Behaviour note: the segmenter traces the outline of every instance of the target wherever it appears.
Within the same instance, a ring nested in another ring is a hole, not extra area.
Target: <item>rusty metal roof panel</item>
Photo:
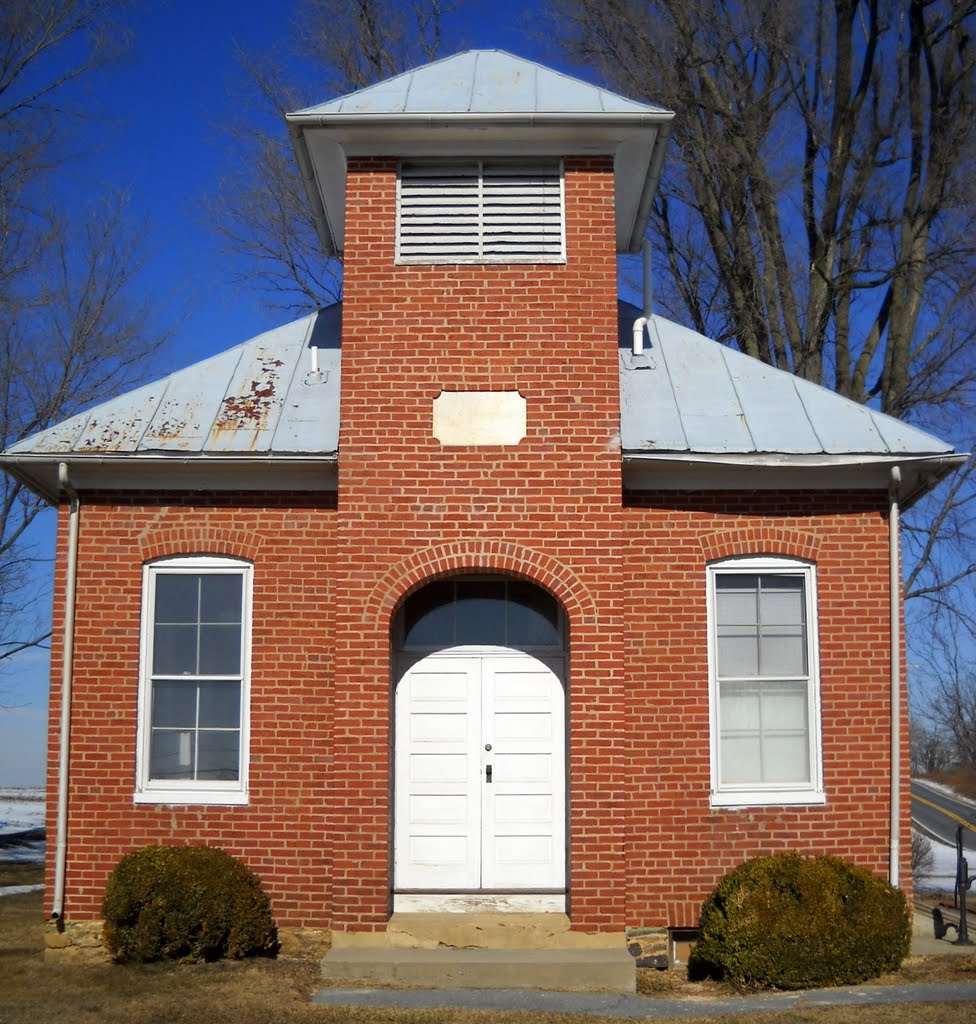
[[[238,346],[174,374],[168,377],[166,390],[151,419],[144,429],[136,447],[136,451],[167,451],[196,452],[205,450],[218,403],[225,392],[228,380],[235,372],[241,360],[243,346]],[[138,431],[136,422],[131,420],[126,425],[127,432]]]
[[[633,454],[670,452],[688,455],[867,455],[886,456],[952,453],[952,446],[930,434],[720,344],[660,316],[650,318],[644,355],[631,354],[632,325],[642,312],[630,304],[620,302],[621,440],[623,451]]]
[[[303,342],[305,354],[298,356],[294,375],[284,395],[271,449],[280,453],[307,453],[325,450],[331,452],[337,451],[339,430],[340,345],[342,321],[342,304],[338,303],[320,311],[312,321]],[[310,350],[314,347],[317,353],[318,373],[311,371]]]
[[[133,454],[209,454],[314,455],[335,454],[338,444],[338,367],[341,321],[335,307],[276,329],[145,386],[104,403],[12,446],[7,454]],[[310,380],[310,345],[314,342],[318,347],[323,371]]]

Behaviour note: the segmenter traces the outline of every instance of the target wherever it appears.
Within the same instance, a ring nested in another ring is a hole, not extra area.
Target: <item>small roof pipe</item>
[[[57,470],[61,491],[69,498],[69,525],[65,588],[60,709],[55,868],[54,890],[51,918],[57,922],[59,930],[63,930],[64,899],[67,847],[67,821],[71,708],[71,699],[73,676],[73,647],[75,616],[78,542],[80,513],[80,501],[77,492],[70,483],[67,464],[61,461]]]
[[[900,466],[891,466],[889,490],[889,577],[890,615],[890,745],[891,749],[890,790],[889,881],[894,888],[900,883],[901,773],[901,580],[899,559],[899,511],[898,494],[901,477]]]
[[[645,238],[642,243],[642,289],[643,315],[634,322],[633,326],[632,349],[634,355],[642,355],[644,348],[644,333],[653,314],[652,270],[651,263],[651,248],[649,240]]]

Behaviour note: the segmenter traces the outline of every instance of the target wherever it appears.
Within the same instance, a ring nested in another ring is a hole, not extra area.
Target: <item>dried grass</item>
[[[210,964],[164,964],[123,966],[66,961],[46,964],[43,955],[43,925],[40,893],[0,899],[0,1024],[105,1024],[382,1024],[610,1024],[609,1019],[580,1014],[569,1015],[441,1009],[417,1011],[322,1007],[309,1002],[313,993],[322,986],[317,955],[299,952],[273,960],[226,961]],[[942,1003],[926,1006],[836,1007],[776,1013],[735,1015],[734,1024],[916,1024],[953,1024],[976,1017],[976,1004]],[[962,980],[976,978],[976,963],[971,958],[917,958],[886,982]],[[654,1016],[653,997],[686,998],[691,1010],[698,999],[726,995],[720,985],[694,985],[671,973],[643,972],[642,987],[649,997],[649,1016]]]

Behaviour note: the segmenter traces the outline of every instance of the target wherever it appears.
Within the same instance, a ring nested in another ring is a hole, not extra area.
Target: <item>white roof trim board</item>
[[[673,113],[663,108],[634,101],[501,50],[467,51],[410,71],[337,99],[288,114],[286,118],[323,247],[329,255],[343,252],[347,160],[355,156],[422,157],[509,157],[607,155],[614,159],[617,247],[620,252],[638,251],[656,188]]]
[[[0,464],[50,499],[58,495],[58,462],[68,462],[75,486],[110,488],[334,490],[338,458],[341,304],[336,304],[92,409],[22,441],[0,455]],[[913,500],[966,458],[934,436],[748,357],[656,315],[652,319],[644,355],[634,356],[629,348],[638,308],[619,303],[621,444],[627,487],[700,490],[802,487],[886,488],[890,466],[900,465],[904,477],[900,496]],[[318,349],[319,375],[311,373],[310,347]]]

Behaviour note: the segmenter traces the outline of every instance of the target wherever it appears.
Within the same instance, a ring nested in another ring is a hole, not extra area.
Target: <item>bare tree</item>
[[[942,738],[951,752],[952,762],[976,771],[976,674],[970,669],[944,676],[933,688],[928,704],[927,715],[930,730]]]
[[[82,108],[73,106],[73,82],[90,77],[115,53],[120,33],[108,19],[121,4],[107,0],[6,0],[0,11],[0,448],[5,448],[144,377],[144,360],[159,342],[148,326],[151,318],[146,303],[133,301],[133,279],[141,268],[135,231],[127,225],[123,199],[109,199],[88,210],[60,210],[56,204],[57,182],[74,141],[70,129],[86,120]],[[45,641],[49,633],[38,603],[37,553],[29,543],[29,529],[45,503],[5,473],[0,481],[0,662]]]
[[[747,4],[704,0],[551,0],[553,15],[570,53],[624,93],[675,109],[674,135],[651,227],[668,274],[656,287],[660,302],[680,320],[765,362],[961,441],[959,426],[971,421],[976,383],[976,321],[973,292],[976,206],[971,165],[976,152],[974,10],[972,0],[756,0]],[[906,521],[906,595],[915,598],[913,615],[938,625],[947,616],[976,635],[972,550],[976,550],[976,488],[972,464],[936,498],[920,504]]]
[[[950,734],[944,732],[940,726],[923,720],[921,715],[913,712],[910,725],[911,773],[913,777],[924,777],[943,772],[952,765],[954,758]]]
[[[231,142],[237,155],[236,170],[223,181],[210,218],[235,258],[241,259],[238,280],[266,289],[272,304],[298,313],[330,303],[341,296],[341,263],[324,258],[284,123],[284,113],[373,83],[435,58],[442,44],[442,25],[446,9],[440,0],[417,0],[406,4],[392,0],[302,0],[296,18],[296,49],[287,62],[243,53],[240,60],[249,80],[247,118],[230,126]]]

